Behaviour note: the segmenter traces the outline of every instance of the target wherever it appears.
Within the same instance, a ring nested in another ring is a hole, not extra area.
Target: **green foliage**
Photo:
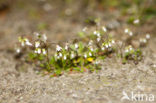
[[[136,50],[131,47],[133,46],[129,46],[125,48],[125,51],[123,59],[123,63],[125,63],[129,60],[132,60],[136,62],[140,61],[142,58],[142,53],[140,49],[136,49]]]
[[[124,64],[128,62],[126,61],[132,61],[137,62],[141,60],[142,58],[142,53],[140,49],[135,49],[130,45],[125,47],[124,49],[119,46],[120,43],[115,40],[112,35],[111,35],[107,32],[107,28],[103,26],[103,27],[100,28],[90,33],[89,31],[89,33],[85,31],[81,32],[79,36],[80,36],[80,40],[74,41],[71,43],[67,43],[62,46],[58,45],[56,45],[56,52],[51,52],[53,51],[50,47],[50,43],[48,43],[47,38],[45,35],[43,35],[36,33],[36,39],[32,41],[24,37],[19,37],[19,45],[21,52],[18,47],[18,49],[17,53],[24,52],[26,56],[27,61],[32,62],[46,72],[50,73],[53,75],[51,77],[55,76],[59,76],[63,74],[65,72],[70,72],[68,73],[75,72],[96,72],[101,69],[100,62],[102,60],[103,60],[108,57],[110,58],[113,56],[117,56],[117,57],[122,59]],[[149,34],[145,36],[149,39],[150,35]],[[118,51],[123,51],[119,53],[118,52]],[[24,51],[21,50],[26,50]]]

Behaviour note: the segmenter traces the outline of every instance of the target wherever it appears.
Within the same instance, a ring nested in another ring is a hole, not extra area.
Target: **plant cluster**
[[[42,35],[38,33],[35,33],[35,39],[33,40],[27,38],[23,36],[19,37],[19,42],[17,46],[16,51],[18,55],[24,54],[25,57],[24,57],[27,62],[30,62],[41,68],[42,68],[42,70],[52,74],[52,76],[61,75],[66,71],[69,72],[86,72],[84,71],[91,72],[96,71],[102,68],[100,66],[102,60],[106,58],[106,57],[110,57],[115,56],[120,58],[124,61],[122,62],[125,63],[130,60],[137,62],[141,60],[142,58],[142,54],[141,49],[136,49],[131,46],[132,45],[123,46],[124,42],[120,40],[116,40],[108,33],[107,28],[103,26],[102,28],[96,30],[89,33],[87,31],[88,28],[85,27],[82,31],[83,32],[79,32],[80,40],[75,40],[70,43],[68,42],[63,45],[55,44],[56,48],[55,47],[56,51],[51,48],[52,44],[47,40],[47,36],[44,34]],[[133,32],[127,29],[125,29],[125,33],[128,33],[130,37],[131,36],[133,35]],[[147,40],[148,38],[149,40],[150,36],[148,33],[146,36]],[[142,39],[140,41],[142,44]]]

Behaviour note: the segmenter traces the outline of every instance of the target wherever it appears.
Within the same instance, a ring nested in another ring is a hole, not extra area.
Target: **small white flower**
[[[140,41],[142,43],[146,43],[148,41],[144,38],[141,38]]]
[[[127,53],[130,51],[127,49],[124,51]]]
[[[138,24],[140,21],[141,20],[137,19],[133,21],[134,24]]]
[[[18,47],[16,50],[17,53],[20,53],[21,51]]]
[[[96,60],[95,63],[96,65],[100,63],[100,62]]]
[[[84,33],[87,29],[87,27],[84,27],[82,30]]]
[[[133,36],[133,32],[129,32],[129,35],[132,36]]]
[[[59,57],[56,52],[54,55],[56,59],[59,59]]]
[[[41,54],[41,49],[39,47],[37,50],[38,55],[39,54]]]
[[[102,28],[104,32],[108,32],[107,31],[106,27],[103,26]]]
[[[30,41],[26,38],[24,38],[24,41],[26,42]]]
[[[26,45],[31,46],[32,46],[32,42],[31,44],[29,41],[30,40],[26,41]]]
[[[126,33],[130,32],[129,31],[129,29],[127,28],[123,31]]]
[[[62,49],[63,48],[58,45],[56,45],[56,51],[61,51]]]
[[[43,37],[44,41],[47,41],[47,38],[46,34],[43,34]]]
[[[39,51],[35,50],[34,53],[37,53]]]
[[[100,33],[97,33],[97,36],[100,37]]]
[[[65,49],[66,50],[68,50],[68,46],[66,44]]]
[[[78,47],[78,44],[75,44],[75,49],[79,48]]]
[[[59,53],[59,57],[62,57],[62,53]]]
[[[115,44],[115,42],[116,41],[112,40],[112,44]]]
[[[84,58],[87,58],[87,54],[84,54]]]
[[[107,48],[110,46],[107,44],[104,46]]]
[[[142,40],[144,41],[142,42],[147,43],[147,40],[145,39]]]
[[[93,51],[95,50],[91,47],[90,50]]]
[[[100,49],[105,50],[105,48],[103,47]]]
[[[92,56],[92,54],[93,53],[89,52],[89,56]]]
[[[40,34],[36,32],[34,34],[38,37]]]
[[[42,52],[45,56],[47,53],[45,49],[42,49]]]
[[[35,43],[35,47],[38,48],[40,46],[40,42],[38,41],[36,42]]]
[[[57,59],[60,59],[60,56],[57,56]]]
[[[73,52],[71,55],[71,58],[74,58],[75,56]]]
[[[93,43],[93,41],[91,39],[88,44],[88,45],[92,45]]]
[[[21,47],[22,45],[24,48],[25,44],[23,40],[21,43]]]
[[[146,39],[150,39],[150,34],[146,34]]]
[[[131,47],[130,46],[129,51],[135,50]]]
[[[112,46],[110,42],[108,45],[110,48]]]
[[[67,58],[68,57],[64,55],[63,59],[64,58],[65,61]]]
[[[97,41],[98,43],[101,39],[99,36],[97,39]]]
[[[97,33],[97,31],[94,31],[93,34],[96,35]]]

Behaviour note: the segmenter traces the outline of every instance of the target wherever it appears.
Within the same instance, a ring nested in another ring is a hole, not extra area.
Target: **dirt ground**
[[[13,3],[11,7],[7,9],[0,12],[0,103],[149,103],[149,101],[135,102],[136,101],[127,100],[121,101],[123,94],[122,92],[124,91],[130,95],[131,92],[137,93],[152,94],[155,96],[155,101],[152,103],[156,103],[156,41],[156,29],[155,31],[156,24],[156,20],[150,21],[140,27],[135,28],[132,30],[137,30],[142,33],[143,32],[147,33],[148,32],[152,34],[150,42],[144,50],[144,59],[137,65],[131,62],[127,64],[123,65],[119,59],[115,58],[108,58],[102,61],[102,69],[97,73],[88,73],[66,74],[62,76],[58,77],[50,78],[48,74],[47,76],[38,75],[34,69],[36,67],[26,64],[19,64],[17,60],[14,59],[14,55],[11,51],[13,47],[17,40],[18,36],[23,34],[30,35],[34,32],[39,32],[46,33],[49,38],[52,42],[67,41],[77,37],[76,33],[84,28],[85,24],[83,23],[85,18],[89,14],[95,15],[98,17],[102,18],[101,23],[100,24],[110,26],[111,23],[115,29],[114,31],[116,35],[117,33],[126,26],[123,19],[119,22],[116,20],[120,18],[118,11],[114,11],[113,13],[109,12],[98,11],[94,12],[86,10],[86,13],[80,13],[80,15],[75,15],[69,16],[70,12],[67,8],[67,16],[61,16],[60,12],[67,7],[58,7],[54,4],[51,8],[43,10],[44,5],[36,2],[28,3],[19,2],[17,3]],[[74,7],[75,12],[79,9],[79,5]],[[57,8],[62,8],[61,10]],[[16,66],[20,66],[19,68]]]

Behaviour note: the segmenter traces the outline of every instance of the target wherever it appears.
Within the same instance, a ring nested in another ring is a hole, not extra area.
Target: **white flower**
[[[57,54],[56,52],[54,55],[56,59],[59,59],[60,58]]]
[[[58,45],[56,45],[56,51],[61,51],[62,49],[63,48]]]
[[[36,48],[34,52],[35,53],[37,53],[38,52]]]
[[[68,57],[64,55],[63,59],[64,58],[65,61],[67,58]]]
[[[38,55],[39,54],[41,53],[41,49],[39,47],[37,50]]]
[[[20,53],[21,51],[18,47],[16,50],[17,53]]]
[[[43,36],[44,41],[47,41],[47,37],[44,33]]]
[[[84,27],[82,30],[84,33],[87,29],[87,27]]]
[[[95,50],[91,47],[90,50],[93,51]]]
[[[31,46],[32,46],[32,42],[31,44],[29,41],[30,40],[26,41],[26,45]]]
[[[127,28],[123,31],[126,33],[130,32],[129,31],[129,29]]]
[[[137,19],[133,21],[134,24],[138,24],[140,21],[141,20]]]
[[[62,53],[59,53],[59,57],[62,57]]]
[[[96,60],[95,63],[96,65],[100,63],[101,62]]]
[[[143,38],[142,39],[141,37],[140,42],[145,43],[147,42],[147,40]]]
[[[124,51],[127,53],[130,51],[127,49]]]
[[[99,36],[97,39],[97,41],[98,43],[101,39]]]
[[[40,34],[36,32],[34,34],[38,37]]]
[[[110,48],[112,46],[110,42],[108,45]]]
[[[100,49],[105,50],[105,48],[103,47]]]
[[[78,44],[75,44],[75,49],[79,48],[78,47]]]
[[[87,54],[84,54],[84,58],[87,58]]]
[[[42,49],[42,52],[45,56],[47,53],[45,49]]]
[[[150,39],[150,34],[146,34],[146,39]]]
[[[71,58],[74,58],[75,56],[73,52],[71,55]]]
[[[89,56],[92,56],[92,54],[93,53],[89,52]]]
[[[94,31],[93,34],[96,35],[97,33],[97,31]]]
[[[36,42],[35,43],[35,47],[38,48],[40,46],[40,42],[38,41]]]
[[[38,47],[35,51],[35,53],[41,54],[39,53],[41,53],[41,49],[39,48]]]
[[[104,32],[108,32],[107,31],[106,27],[103,26],[102,28]]]
[[[143,39],[143,42],[146,43],[148,41],[145,39]]]
[[[68,50],[68,46],[66,44],[65,49],[66,50]]]
[[[93,41],[91,39],[88,44],[88,45],[92,45],[93,43]]]
[[[23,40],[21,43],[21,47],[22,45],[24,48],[25,44]]]
[[[107,48],[110,46],[107,44],[104,46]]]
[[[134,49],[131,47],[128,49],[131,51]]]
[[[60,56],[57,56],[57,59],[60,59]]]
[[[115,44],[115,41],[113,40],[112,39],[112,43]]]
[[[133,36],[133,32],[129,32],[129,35],[132,36]]]
[[[100,33],[97,33],[97,36],[100,37]]]

